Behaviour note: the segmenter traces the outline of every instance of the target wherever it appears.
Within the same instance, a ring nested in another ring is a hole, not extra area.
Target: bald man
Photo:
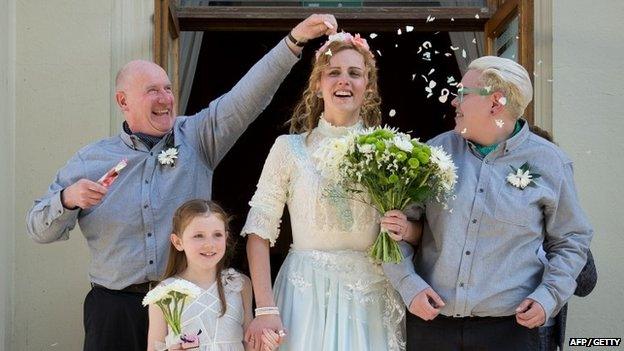
[[[98,141],[82,148],[57,174],[45,195],[35,201],[27,216],[28,233],[35,242],[46,243],[68,239],[70,232],[78,222],[90,248],[91,258],[89,273],[92,288],[84,302],[85,350],[147,350],[147,311],[141,304],[143,296],[165,272],[172,214],[181,203],[193,198],[210,198],[213,170],[251,122],[262,112],[283,80],[297,61],[304,42],[322,35],[335,33],[336,21],[332,15],[312,15],[300,23],[250,70],[229,92],[211,102],[209,106],[194,116],[175,116],[175,103],[170,80],[163,69],[151,62],[138,60],[129,63],[117,74],[115,98],[124,116],[123,129],[119,135]],[[123,159],[127,159],[127,165],[112,184],[105,186],[98,179]]]

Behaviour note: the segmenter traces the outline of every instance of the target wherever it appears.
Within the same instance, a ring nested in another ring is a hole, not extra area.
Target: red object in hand
[[[127,166],[127,159],[122,159],[118,164],[102,176],[98,181],[98,183],[108,188],[117,178],[119,176],[119,172],[124,168]]]

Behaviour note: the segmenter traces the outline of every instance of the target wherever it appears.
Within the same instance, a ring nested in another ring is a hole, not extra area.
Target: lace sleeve
[[[255,234],[269,241],[273,247],[279,234],[279,227],[281,220],[283,209],[288,197],[288,191],[292,166],[292,158],[288,146],[288,136],[280,136],[276,140],[270,151],[263,168],[257,187],[257,189],[249,204],[251,208],[248,214],[246,222],[242,230],[241,235]]]

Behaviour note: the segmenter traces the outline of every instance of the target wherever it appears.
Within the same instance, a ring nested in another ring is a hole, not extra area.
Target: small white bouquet
[[[452,193],[457,179],[456,168],[450,156],[440,147],[432,147],[420,142],[409,135],[387,126],[370,128],[357,132],[353,132],[341,138],[331,139],[318,150],[315,156],[319,161],[319,167],[323,175],[329,179],[335,179],[342,188],[356,199],[372,205],[382,215],[392,209],[404,210],[411,203],[422,204],[431,197],[444,204]],[[383,229],[368,253],[378,262],[397,263],[402,260],[403,256],[397,243],[388,236]]]
[[[198,336],[201,332],[201,330],[192,335],[183,335],[181,325],[181,317],[187,299],[196,298],[201,292],[200,288],[194,284],[185,280],[177,279],[171,283],[166,285],[159,285],[147,293],[142,302],[144,306],[155,304],[160,308],[163,313],[166,323],[170,327],[173,334],[167,337],[165,349],[177,344],[182,344],[183,349],[190,347],[198,347],[194,345],[184,345],[189,343],[198,344]]]

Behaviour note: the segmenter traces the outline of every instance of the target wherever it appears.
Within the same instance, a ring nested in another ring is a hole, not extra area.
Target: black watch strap
[[[293,36],[291,32],[289,32],[287,36],[288,40],[289,40],[295,45],[299,47],[304,47],[306,43],[306,42],[296,40]]]

